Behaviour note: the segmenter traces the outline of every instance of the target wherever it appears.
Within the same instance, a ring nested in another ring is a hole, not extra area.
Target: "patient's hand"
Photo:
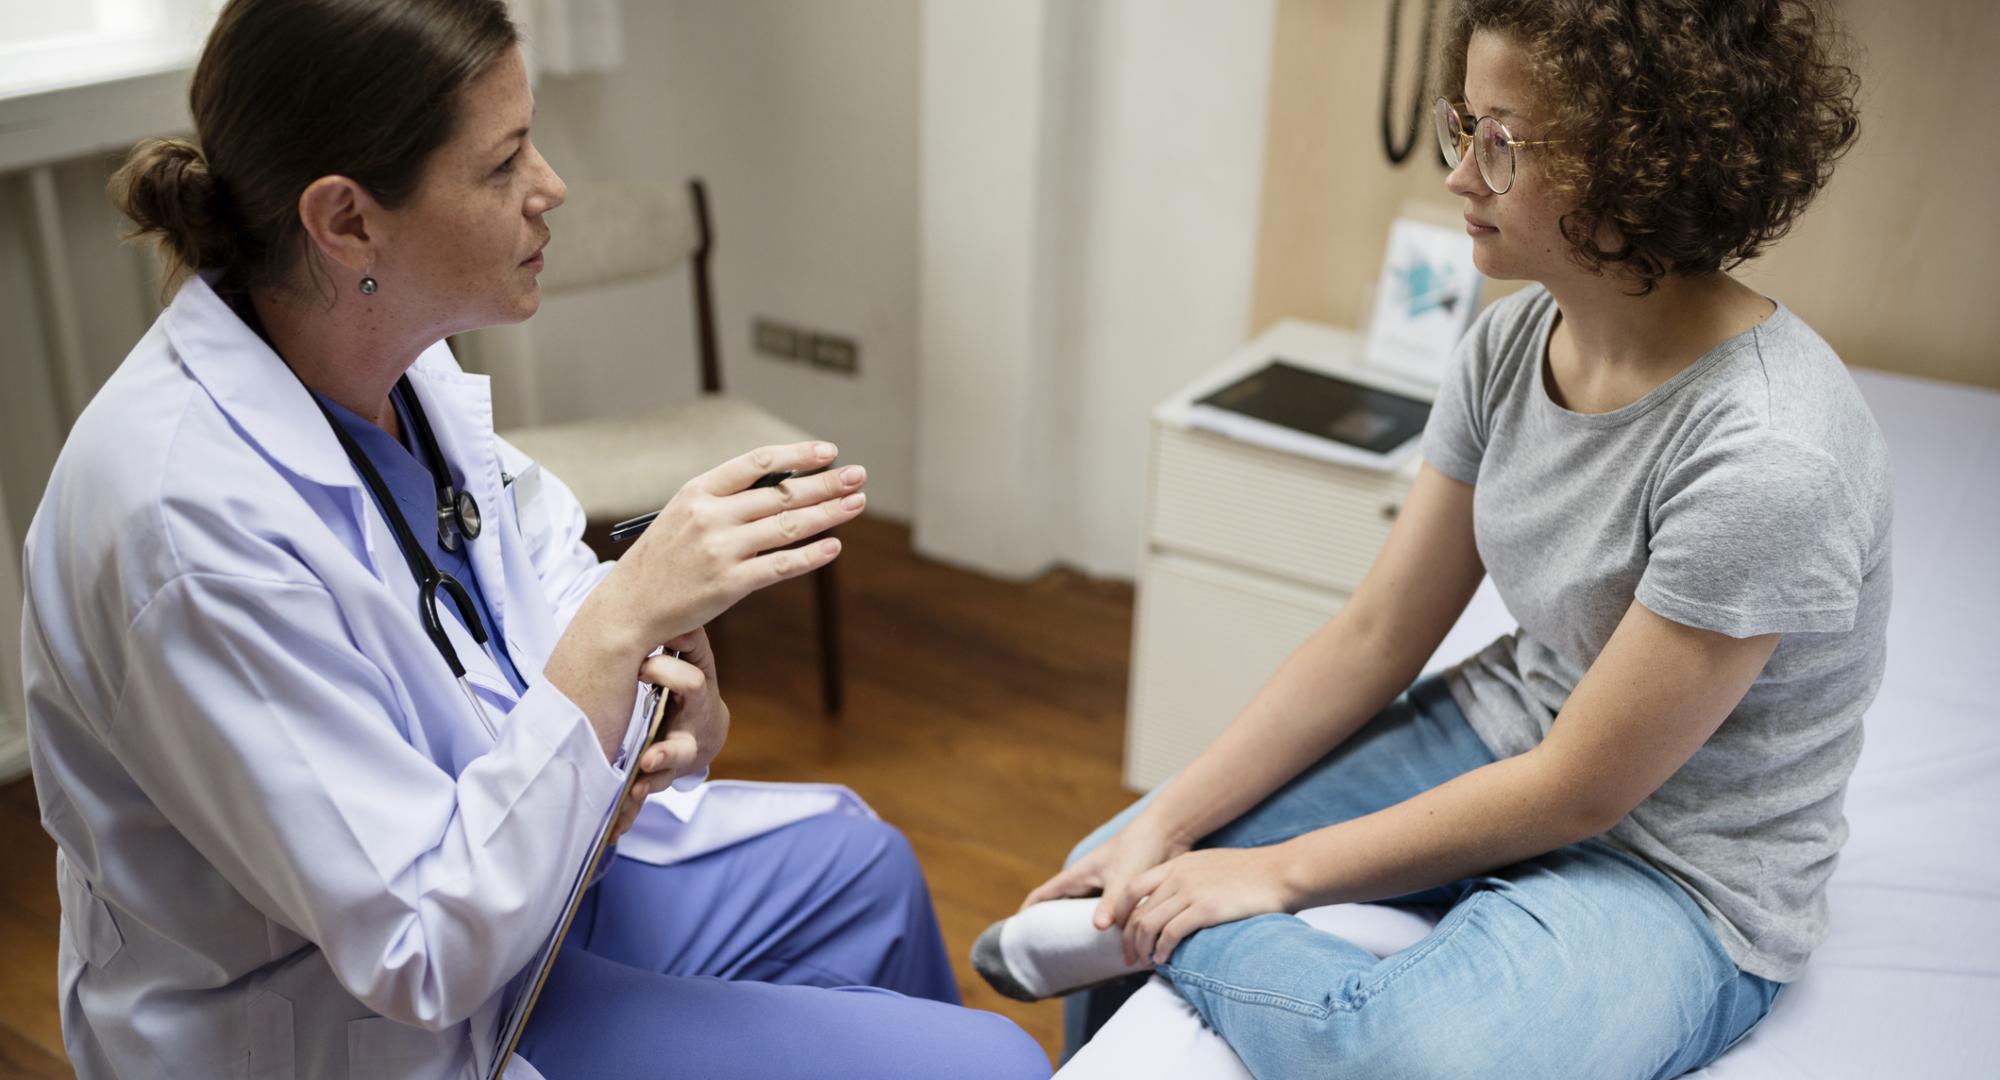
[[[1174,840],[1152,827],[1143,814],[1108,840],[1031,892],[1023,902],[1023,908],[1050,899],[1101,895],[1101,899],[1094,913],[1093,922],[1100,931],[1122,923],[1132,904],[1125,902],[1129,884],[1146,872],[1190,850],[1188,844]]]
[[[632,826],[646,798],[670,785],[678,776],[695,774],[707,769],[727,739],[731,713],[720,695],[713,650],[704,630],[698,628],[667,643],[665,652],[648,659],[641,669],[642,679],[668,689],[674,698],[662,737],[641,754],[638,770],[613,829],[613,842]],[[677,660],[671,653],[682,653]]]
[[[1202,928],[1264,914],[1293,910],[1294,898],[1284,881],[1284,857],[1274,845],[1254,848],[1201,850],[1182,854],[1139,875],[1126,888],[1131,907],[1122,907],[1114,916],[1124,926],[1123,949],[1126,963],[1164,963],[1183,939]]]

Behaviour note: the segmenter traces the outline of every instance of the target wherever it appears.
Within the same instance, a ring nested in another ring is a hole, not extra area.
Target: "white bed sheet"
[[[1894,599],[1885,682],[1865,721],[1866,745],[1848,792],[1849,841],[1829,887],[1831,934],[1759,1029],[1708,1068],[1690,1075],[1707,1080],[1851,1080],[2000,1077],[2000,393],[1856,370],[1855,375],[1887,438],[1895,473]],[[1129,1077],[1248,1080],[1249,1072],[1163,980],[1154,979],[1058,1075],[1065,1080]],[[1411,913],[1370,905],[1348,905],[1305,912],[1306,919],[1381,954],[1400,950],[1427,933],[1428,923]],[[1488,584],[1439,651],[1439,658],[1460,658],[1513,625]]]

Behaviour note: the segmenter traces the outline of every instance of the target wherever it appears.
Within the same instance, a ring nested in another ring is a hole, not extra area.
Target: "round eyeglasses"
[[[1511,187],[1516,174],[1515,149],[1520,146],[1547,145],[1569,141],[1560,139],[1524,140],[1514,138],[1499,120],[1491,116],[1472,117],[1446,98],[1440,96],[1434,103],[1434,121],[1441,151],[1447,164],[1454,169],[1459,165],[1468,144],[1473,147],[1475,160],[1482,179],[1494,194],[1505,194]]]

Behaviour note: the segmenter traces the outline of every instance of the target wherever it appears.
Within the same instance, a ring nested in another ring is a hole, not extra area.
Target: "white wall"
[[[727,385],[842,445],[846,456],[871,466],[871,511],[914,520],[925,553],[1009,576],[1030,575],[1057,561],[1120,577],[1134,572],[1143,510],[1146,416],[1152,404],[1239,344],[1248,328],[1274,7],[1272,0],[752,0],[736,3],[626,3],[626,64],[608,76],[543,80],[537,126],[555,165],[572,179],[704,175],[712,186],[719,239],[716,268]],[[628,408],[634,391],[685,396],[694,386],[684,286],[676,280],[665,299],[645,285],[550,300],[529,327],[546,364],[536,386],[544,421]],[[748,339],[753,312],[856,335],[862,343],[862,376],[852,380],[754,355]]]
[[[916,541],[924,553],[1005,576],[1029,576],[1058,561],[1116,577],[1133,574],[1142,531],[1147,417],[1153,404],[1222,357],[1245,337],[1249,316],[1274,6],[1270,0],[1104,0],[978,5],[932,0],[925,3],[920,258],[923,285]]]
[[[915,374],[918,7],[915,0],[782,0],[638,2],[625,2],[625,63],[609,75],[544,79],[538,89],[537,142],[566,179],[707,179],[717,236],[714,266],[725,387],[841,445],[844,459],[870,465],[871,511],[901,518],[911,513]],[[550,299],[529,326],[542,366],[537,387],[544,422],[630,409],[635,394],[685,396],[696,386],[686,282],[678,279]],[[759,356],[749,347],[752,313],[856,337],[862,352],[858,379]]]
[[[1060,539],[1069,490],[1051,477],[1070,456],[1068,410],[1075,400],[1053,344],[1062,218],[1058,212],[1067,169],[1052,112],[1068,100],[1061,0],[1020,0],[1007,4],[967,4],[951,0],[926,0],[923,25],[919,275],[921,282],[915,540],[920,551],[1008,577],[1032,574],[1063,555]]]
[[[1057,341],[1061,363],[1077,374],[1071,530],[1064,544],[1065,559],[1095,573],[1131,577],[1141,543],[1148,417],[1155,403],[1214,365],[1245,339],[1250,316],[1274,10],[1273,0],[1103,0],[1077,8],[1080,67],[1073,134],[1070,247],[1058,263],[1067,269]]]
[[[702,175],[710,182],[718,228],[717,289],[727,386],[842,444],[848,458],[870,464],[873,512],[914,519],[926,553],[1018,577],[1060,561],[1112,576],[1132,573],[1142,522],[1146,414],[1154,402],[1226,353],[1246,332],[1273,18],[1273,0],[739,0],[627,0],[624,66],[607,75],[543,80],[537,138],[571,180]],[[546,421],[629,408],[636,396],[692,394],[695,383],[686,283],[671,281],[551,299],[529,329],[543,356],[532,388]],[[93,380],[113,366],[150,317],[144,278],[117,260],[116,227],[100,194],[107,160],[65,166],[60,176],[73,276],[99,292],[82,343]],[[46,351],[39,329],[0,340],[0,365],[20,394],[0,406],[0,470],[17,527],[31,510],[65,421],[46,410]],[[748,337],[753,312],[856,336],[862,347],[862,374],[850,379],[753,354]],[[0,306],[19,328],[36,326],[17,177],[5,179],[0,219],[0,285]]]

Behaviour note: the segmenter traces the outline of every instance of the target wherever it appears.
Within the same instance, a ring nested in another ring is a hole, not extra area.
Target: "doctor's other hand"
[[[697,775],[708,769],[726,741],[730,726],[730,712],[720,693],[713,651],[704,629],[698,629],[668,642],[664,653],[648,658],[640,669],[641,680],[665,688],[673,697],[660,740],[642,751],[634,780],[627,793],[612,833],[614,842],[632,826],[645,800],[683,776]]]
[[[838,449],[826,442],[762,447],[731,460],[686,483],[620,560],[599,591],[608,591],[646,631],[649,642],[665,642],[705,625],[750,592],[821,568],[837,557],[841,546],[835,538],[793,546],[858,516],[865,506],[866,469],[854,464],[756,489],[751,485],[772,472],[803,472],[825,467],[835,460]]]

